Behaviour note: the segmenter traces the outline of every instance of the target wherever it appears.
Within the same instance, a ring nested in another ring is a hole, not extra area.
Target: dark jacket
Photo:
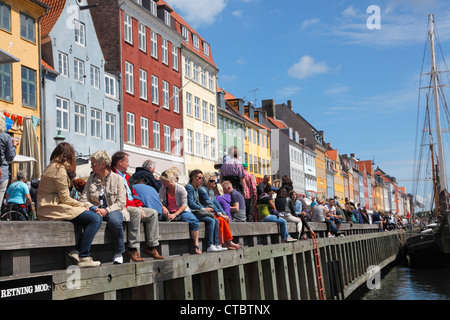
[[[154,175],[149,171],[148,170],[141,167],[137,167],[139,168],[136,168],[136,172],[132,175],[130,180],[130,184],[133,184],[135,181],[142,180],[146,183],[145,184],[150,186],[156,189],[157,193],[161,189],[162,183],[161,181],[155,179]]]

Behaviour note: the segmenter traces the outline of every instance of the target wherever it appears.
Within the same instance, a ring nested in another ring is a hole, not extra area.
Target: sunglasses
[[[202,177],[195,177],[199,180],[202,180],[204,178]]]
[[[210,183],[216,183],[216,181],[214,180],[209,180]]]

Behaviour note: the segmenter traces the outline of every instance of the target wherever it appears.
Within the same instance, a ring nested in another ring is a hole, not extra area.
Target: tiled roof
[[[57,71],[46,62],[42,59],[41,58],[41,62],[42,66],[43,66],[47,69],[51,71],[55,72]]]
[[[271,124],[272,124],[278,129],[284,129],[288,128],[284,122],[280,120],[275,120],[275,119],[271,117],[267,117],[267,118]]]
[[[44,3],[50,7],[50,9],[48,13],[42,18],[41,23],[41,37],[48,35],[52,29],[59,18],[65,6],[66,2],[66,0],[39,0],[43,3]]]

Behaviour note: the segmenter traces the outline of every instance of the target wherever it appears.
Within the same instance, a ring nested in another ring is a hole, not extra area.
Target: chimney
[[[273,99],[269,99],[271,100],[262,100],[262,109],[267,112],[266,113],[268,117],[276,118],[275,109],[275,103]]]
[[[225,96],[225,92],[223,91],[221,91],[217,93],[218,105],[220,109],[224,110],[226,109]]]
[[[287,100],[287,105],[291,111],[292,109],[293,111],[292,102],[291,100]]]

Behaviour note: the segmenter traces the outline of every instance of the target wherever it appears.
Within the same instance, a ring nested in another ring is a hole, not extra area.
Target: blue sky
[[[404,186],[410,191],[414,156],[420,73],[424,55],[429,13],[434,13],[443,51],[450,57],[450,2],[442,0],[386,0],[382,1],[350,0],[318,0],[314,1],[294,0],[167,0],[203,38],[210,43],[214,59],[219,68],[219,85],[234,95],[261,106],[261,100],[274,99],[277,104],[292,100],[294,109],[318,129],[325,131],[325,140],[342,154],[354,153],[362,160],[371,160],[387,173],[397,178],[399,185]],[[373,20],[373,11],[366,12],[373,4],[380,9],[380,20]],[[369,29],[367,25],[368,18],[371,23],[379,21],[381,29]]]

